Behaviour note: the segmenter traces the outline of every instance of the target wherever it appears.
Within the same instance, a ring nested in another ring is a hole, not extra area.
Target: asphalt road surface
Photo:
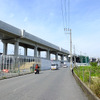
[[[31,74],[26,75],[12,78],[3,80],[0,80],[0,100],[88,100],[88,99],[80,87],[79,87],[71,73],[70,69],[68,68],[60,68],[59,70],[55,70],[41,71],[39,75]]]

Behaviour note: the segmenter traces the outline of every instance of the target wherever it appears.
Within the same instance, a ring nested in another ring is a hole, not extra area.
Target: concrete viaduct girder
[[[37,57],[37,52],[46,51],[47,53],[47,57],[45,58],[50,59],[50,53],[52,53],[56,55],[56,60],[58,60],[58,55],[60,55],[62,60],[64,59],[64,56],[68,57],[69,51],[66,50],[62,48],[60,48],[57,46],[44,40],[37,37],[29,33],[24,30],[19,29],[4,22],[0,21],[0,39],[2,40],[3,44],[3,54],[6,55],[7,55],[7,44],[9,43],[14,44],[14,55],[17,56],[18,56],[18,52],[19,46],[25,47],[24,48],[24,55],[27,56],[27,48],[35,49],[34,50],[34,56]],[[38,52],[38,58],[39,56],[40,52],[39,54]]]

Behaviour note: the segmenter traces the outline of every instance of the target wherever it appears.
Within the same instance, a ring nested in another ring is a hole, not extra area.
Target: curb
[[[89,88],[85,85],[86,84],[82,82],[79,78],[74,72],[73,70],[73,75],[76,80],[79,84],[83,90],[87,95],[89,99],[90,100],[100,100]]]
[[[23,73],[10,76],[2,76],[0,79],[1,80],[12,78],[21,76],[29,74],[32,74],[34,72],[30,72],[28,73]]]
[[[22,73],[18,74],[18,73],[15,75],[8,76],[4,76],[0,77],[0,81],[1,80],[12,78],[21,76],[29,74],[33,74],[35,72],[28,72],[26,73]],[[43,71],[47,71],[45,70],[40,70]],[[48,70],[50,70],[49,68]]]

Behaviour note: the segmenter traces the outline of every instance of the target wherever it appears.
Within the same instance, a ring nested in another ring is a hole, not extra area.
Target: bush
[[[3,78],[2,76],[2,79],[6,79],[8,78],[4,76]]]
[[[93,83],[90,88],[91,88],[91,89],[100,99],[100,81],[98,80],[97,82],[93,82]]]
[[[97,64],[92,62],[91,65],[92,66],[84,66],[76,67],[73,69],[74,71],[77,75],[90,89],[100,98],[100,67],[96,66]]]
[[[97,62],[90,62],[90,65],[95,67],[96,65],[97,67]]]

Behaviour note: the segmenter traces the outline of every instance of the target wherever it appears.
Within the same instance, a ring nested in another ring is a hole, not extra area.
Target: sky
[[[61,1],[64,5],[64,0],[4,0],[0,0],[0,20],[5,22],[18,28],[23,29],[29,33],[30,33],[38,37],[56,45],[63,48],[67,50],[70,50],[70,36],[69,34],[65,34],[64,29],[63,23],[63,19],[61,7]],[[70,0],[70,29],[72,29],[72,49],[75,45],[75,53],[79,55],[80,54],[92,57],[99,57],[100,59],[100,44],[99,46],[100,40],[100,0]],[[2,43],[0,43],[0,52],[2,52]],[[11,53],[11,49],[10,47],[10,51]]]

